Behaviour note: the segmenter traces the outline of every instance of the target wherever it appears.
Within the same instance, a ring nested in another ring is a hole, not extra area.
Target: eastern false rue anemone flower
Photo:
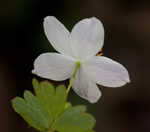
[[[101,93],[97,85],[97,84],[108,87],[119,87],[124,85],[130,81],[128,72],[124,66],[113,60],[103,56],[95,56],[103,46],[104,40],[104,30],[103,25],[96,17],[88,18],[84,19],[78,22],[72,29],[71,33],[65,28],[63,24],[58,21],[54,16],[49,16],[44,19],[44,30],[47,37],[49,41],[58,53],[43,53],[35,60],[34,65],[34,70],[31,72],[41,77],[52,80],[59,81],[65,80],[69,78],[71,79],[73,75],[75,69],[78,63],[78,68],[72,86],[73,90],[81,97],[87,100],[92,103],[96,103],[101,96]]]

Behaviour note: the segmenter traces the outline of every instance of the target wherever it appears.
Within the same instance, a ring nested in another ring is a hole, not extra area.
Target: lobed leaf
[[[47,117],[49,116],[48,115],[43,108],[36,97],[29,91],[25,91],[24,94],[24,99],[19,97],[17,97],[12,100],[12,104],[13,108],[27,123],[32,127],[33,127],[38,130],[43,132],[48,130],[50,125],[52,121],[52,119]]]
[[[71,107],[66,110],[59,118],[56,122],[55,127],[56,130],[62,132],[90,132],[90,130],[94,127],[95,121],[95,120],[92,115],[85,113],[86,109],[86,107],[82,106],[74,106],[76,107]]]
[[[45,132],[53,129],[59,132],[95,132],[92,130],[95,124],[95,120],[91,114],[86,113],[86,107],[82,105],[73,107],[71,103],[70,102],[66,102],[66,90],[65,86],[61,85],[60,85],[55,89],[53,85],[47,81],[42,82],[40,83],[35,79],[33,79],[33,85],[36,96],[35,96],[29,91],[25,91],[24,94],[24,99],[19,97],[16,97],[16,98],[12,100],[12,105],[15,111],[32,127],[42,132]]]
[[[65,86],[61,85],[60,84],[57,88],[56,86],[56,91],[54,87],[54,86],[47,81],[45,81],[40,83],[39,84],[37,80],[33,79],[33,85],[36,95],[40,102],[43,106],[44,108],[48,113],[49,117],[53,117],[52,118],[54,121],[58,116],[59,114],[63,112],[65,108],[66,98],[66,90]]]

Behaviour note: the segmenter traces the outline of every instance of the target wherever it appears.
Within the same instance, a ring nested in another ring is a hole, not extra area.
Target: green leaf
[[[66,102],[65,105],[65,110],[73,106],[72,105],[70,102]]]
[[[12,105],[15,111],[32,127],[33,127],[38,130],[44,132],[52,130],[55,130],[61,132],[95,132],[92,130],[95,124],[95,119],[90,114],[86,113],[86,107],[84,106],[78,106],[72,107],[71,103],[70,102],[66,102],[66,96],[67,98],[66,90],[65,86],[60,85],[55,89],[53,85],[47,81],[42,82],[40,83],[35,79],[33,79],[33,85],[36,96],[34,96],[31,92],[27,91],[24,92],[24,99],[19,97],[16,97],[16,98],[12,100]]]
[[[89,130],[87,131],[83,131],[86,132],[96,132],[93,130]],[[60,130],[59,132],[61,132]]]
[[[48,130],[50,126],[52,119],[50,118],[48,118],[48,114],[46,113],[36,97],[29,91],[25,91],[24,94],[24,99],[19,97],[17,97],[12,100],[12,104],[13,108],[27,123],[32,127],[33,127],[38,130],[43,132]]]
[[[74,106],[76,107],[71,107],[66,110],[59,118],[56,122],[54,127],[55,127],[56,130],[62,132],[90,132],[90,130],[94,127],[95,123],[95,120],[92,115],[85,113],[86,109],[86,107],[82,106]]]
[[[88,131],[84,131],[87,132],[96,132],[94,130],[90,130]]]
[[[38,83],[39,82],[35,79],[33,79],[33,85],[36,95],[40,102],[43,106],[44,108],[48,113],[49,117],[53,117],[52,118],[54,121],[59,115],[60,114],[64,111],[65,107],[66,99],[66,90],[65,86],[61,85],[57,87],[56,86],[56,91],[53,85],[47,81],[42,81],[44,82]]]

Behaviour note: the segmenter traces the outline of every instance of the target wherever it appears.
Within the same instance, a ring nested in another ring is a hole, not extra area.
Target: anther
[[[98,56],[102,56],[103,54],[102,49],[100,49],[100,51],[95,55]]]

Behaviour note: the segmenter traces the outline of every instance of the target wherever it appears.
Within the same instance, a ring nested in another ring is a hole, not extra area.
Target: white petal
[[[76,56],[80,58],[87,58],[87,57],[95,55],[98,51],[102,48],[104,39],[104,29],[102,24],[97,18],[93,17],[91,18],[84,19],[77,23],[72,30],[70,38],[71,44],[71,45],[75,51]]]
[[[68,42],[70,33],[69,32],[62,23],[59,22],[56,18],[52,16],[49,16],[45,18],[44,21],[44,30],[47,37],[50,42],[55,49],[59,52],[63,54],[65,54],[70,55],[71,53]]]
[[[75,80],[72,86],[74,91],[81,97],[87,100],[91,103],[96,103],[101,96],[101,93],[97,86],[95,82],[91,81],[88,77],[84,72],[82,68],[79,68],[79,69],[76,75]]]
[[[124,85],[129,82],[130,82],[129,76],[128,72],[124,66],[106,57],[98,56],[93,56],[86,62],[85,63],[85,68],[86,72],[90,75],[91,79],[97,83],[104,86],[111,87],[119,87]]]
[[[49,79],[58,81],[65,80],[68,78],[70,78],[72,76],[75,66],[75,61],[74,61],[70,58],[69,58],[66,56],[60,54],[54,53],[44,53],[46,54],[42,54],[35,60],[34,65],[34,70],[31,72],[41,77]]]

